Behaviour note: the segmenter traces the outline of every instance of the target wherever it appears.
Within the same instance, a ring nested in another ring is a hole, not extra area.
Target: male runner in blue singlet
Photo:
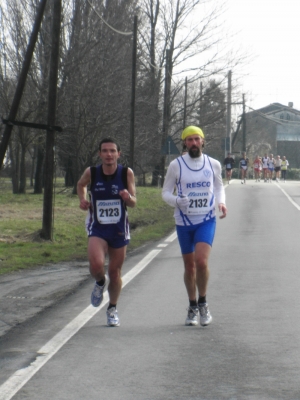
[[[178,238],[184,263],[184,281],[189,299],[188,312],[185,325],[198,325],[198,310],[200,314],[200,324],[204,326],[208,325],[212,319],[206,299],[209,274],[208,261],[215,232],[216,223],[215,200],[217,200],[219,210],[222,214],[219,218],[225,218],[227,211],[225,204],[225,193],[222,181],[221,164],[216,160],[202,153],[202,148],[204,144],[204,135],[201,129],[195,126],[188,126],[182,133],[182,139],[187,149],[188,153],[172,161],[169,166],[164,183],[162,194],[164,201],[175,208],[174,214]],[[176,187],[178,193],[174,196],[174,186]]]
[[[241,184],[246,183],[246,179],[248,167],[249,160],[246,156],[246,152],[243,152],[242,155],[242,159],[241,157],[240,162],[241,180]]]
[[[80,202],[80,208],[89,212],[86,218],[86,230],[89,238],[88,243],[88,255],[90,266],[90,272],[96,281],[91,297],[91,302],[94,307],[98,307],[103,299],[103,293],[106,285],[105,268],[105,260],[107,253],[109,257],[108,273],[109,279],[108,289],[109,303],[107,311],[107,326],[120,326],[116,305],[122,288],[121,271],[130,237],[127,210],[126,206],[133,208],[136,204],[134,175],[132,170],[117,164],[120,154],[120,147],[112,138],[106,138],[99,143],[99,155],[103,163],[96,167],[90,167],[85,170],[77,185],[77,192]],[[88,185],[90,185],[90,200],[86,199]]]
[[[232,175],[232,170],[235,163],[234,159],[232,157],[230,152],[228,152],[228,154],[226,158],[225,158],[223,163],[225,167],[226,175],[226,177],[229,185]]]

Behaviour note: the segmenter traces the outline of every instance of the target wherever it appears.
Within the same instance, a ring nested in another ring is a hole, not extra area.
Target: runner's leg
[[[196,300],[196,268],[195,264],[194,253],[190,253],[186,254],[182,254],[183,259],[184,263],[184,281],[186,288],[188,294],[189,300]]]
[[[93,236],[88,239],[88,258],[90,265],[90,273],[93,278],[98,282],[105,278],[105,258],[107,251],[108,247],[106,241],[98,237]]]
[[[108,290],[110,302],[112,304],[117,304],[118,299],[121,292],[122,287],[121,270],[126,254],[127,246],[119,248],[114,248],[108,247],[109,263],[108,267],[109,283]]]
[[[195,254],[196,276],[196,282],[199,294],[202,297],[206,295],[209,276],[208,259],[210,254],[211,248],[211,246],[206,243],[200,242],[202,243],[197,243],[195,247]]]

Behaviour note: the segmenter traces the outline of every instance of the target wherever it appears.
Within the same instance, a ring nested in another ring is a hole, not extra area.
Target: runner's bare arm
[[[77,194],[79,198],[80,203],[79,207],[83,210],[88,210],[90,203],[86,198],[87,190],[87,185],[90,183],[91,179],[91,175],[90,168],[87,168],[79,180],[77,184]]]
[[[132,170],[133,169],[128,168],[127,173],[127,183],[128,189],[125,189],[119,192],[120,195],[127,206],[132,208],[135,207],[137,199],[136,198],[136,194],[135,181],[134,174]]]
[[[227,208],[225,204],[221,203],[217,206],[219,207],[219,211],[223,213],[222,214],[219,218],[222,219],[226,217],[227,213]]]

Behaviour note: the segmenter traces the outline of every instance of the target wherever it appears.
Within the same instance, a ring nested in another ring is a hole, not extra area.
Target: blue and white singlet
[[[189,167],[185,161],[184,157],[176,158],[180,168],[179,177],[176,183],[177,191],[178,195],[186,195],[190,201],[185,215],[176,205],[174,212],[175,222],[178,225],[195,225],[211,219],[215,217],[215,198],[213,186],[215,177],[212,165],[210,159],[207,155],[203,155],[203,165],[198,169],[193,169]]]
[[[86,218],[86,229],[88,236],[98,236],[96,232],[104,232],[106,236],[112,236],[117,235],[125,240],[130,239],[129,225],[126,205],[119,194],[119,191],[125,189],[122,179],[122,173],[123,167],[119,164],[115,173],[111,176],[104,175],[102,169],[102,164],[96,167],[95,179],[90,188],[90,197],[91,207]]]

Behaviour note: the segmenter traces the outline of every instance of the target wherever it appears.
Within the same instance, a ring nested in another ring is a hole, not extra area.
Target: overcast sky
[[[255,59],[245,67],[245,72],[250,74],[242,80],[243,91],[246,95],[246,103],[253,108],[260,108],[275,102],[287,105],[289,101],[294,103],[294,107],[300,110],[300,0],[228,0],[226,15],[226,20],[233,31],[239,32],[235,37],[234,41],[242,46]]]

